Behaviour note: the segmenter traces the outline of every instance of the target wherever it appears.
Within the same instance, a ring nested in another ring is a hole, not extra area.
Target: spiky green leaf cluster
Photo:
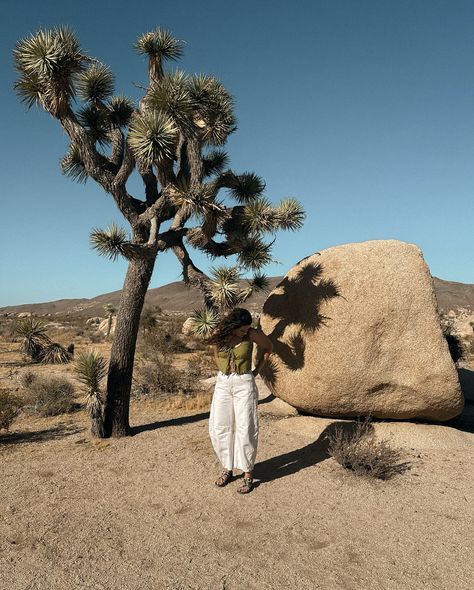
[[[305,213],[303,208],[297,200],[293,198],[288,198],[281,202],[276,211],[276,215],[279,229],[294,231],[302,227],[305,217]]]
[[[78,119],[82,126],[88,131],[91,138],[102,146],[106,145],[110,142],[109,133],[110,127],[107,109],[90,104],[79,110],[77,114]]]
[[[247,287],[241,291],[239,304],[244,302],[255,293],[262,291],[267,291],[269,288],[269,282],[267,277],[262,273],[256,273],[251,280],[247,280]]]
[[[245,204],[257,199],[261,196],[265,188],[265,182],[259,176],[252,172],[250,173],[245,173],[236,177],[233,182],[233,186],[229,188],[230,195],[240,203]]]
[[[93,64],[90,68],[81,72],[77,75],[75,83],[78,96],[85,102],[97,103],[107,100],[113,94],[115,83],[115,78],[109,67],[103,64],[99,62]]]
[[[154,111],[147,111],[146,113],[134,114],[131,120],[129,128],[129,143],[136,159],[150,166],[154,162],[160,162],[166,158],[172,158],[175,152],[178,132],[174,122],[167,116],[163,113]]]
[[[188,134],[192,131],[193,127],[191,119],[194,107],[194,102],[188,88],[189,78],[183,71],[178,71],[165,74],[158,84],[152,90],[146,101],[147,106],[156,111],[161,112],[173,120],[175,124]]]
[[[93,350],[88,351],[83,351],[78,357],[75,364],[75,372],[78,379],[86,388],[89,394],[95,393],[100,391],[101,384],[107,373],[107,362],[99,353]]]
[[[200,309],[194,310],[191,315],[192,323],[191,329],[198,335],[204,338],[206,338],[210,336],[215,328],[219,320],[219,316],[214,310],[207,307]]]
[[[70,146],[67,154],[61,159],[60,164],[63,174],[80,183],[84,183],[87,181],[88,175],[78,149],[76,146]]]
[[[229,159],[228,155],[224,150],[216,149],[211,151],[203,157],[203,164],[204,178],[209,177],[215,174],[219,174],[227,167],[229,163]]]
[[[184,43],[176,38],[167,30],[158,27],[155,31],[146,33],[139,37],[139,38],[135,44],[135,48],[140,54],[144,54],[153,57],[163,59],[176,60],[182,57]]]
[[[17,321],[14,326],[14,332],[20,336],[24,338],[34,338],[43,339],[45,342],[50,340],[46,335],[46,330],[44,322],[40,319],[30,316],[31,317],[22,318]]]
[[[221,266],[211,268],[210,275],[210,295],[214,303],[221,309],[232,309],[239,301],[241,290],[238,283],[240,279],[240,274],[238,268],[221,265]]]
[[[172,198],[173,202],[181,208],[183,215],[190,217],[194,215],[204,220],[209,213],[215,217],[216,221],[224,214],[225,210],[221,202],[216,202],[213,192],[208,189],[204,184],[197,187],[192,187],[187,179],[183,178],[174,185],[174,190]]]
[[[234,102],[232,96],[218,79],[212,76],[204,75],[195,75],[190,78],[189,85],[189,90],[196,108],[196,113],[194,117],[194,123],[201,131],[201,138],[206,144],[218,146],[224,144],[229,134],[235,130]]]
[[[244,226],[250,234],[255,234],[269,232],[274,232],[277,228],[277,214],[271,203],[268,199],[262,197],[252,201],[245,206],[242,217]]]
[[[242,247],[238,255],[238,263],[245,268],[248,268],[252,270],[259,270],[268,264],[273,260],[270,253],[271,248],[271,244],[266,244],[257,236],[252,236],[243,241]]]
[[[129,242],[125,229],[118,227],[115,223],[111,223],[105,230],[97,229],[98,228],[93,229],[90,235],[90,242],[93,249],[97,250],[99,254],[115,261],[119,255],[124,255],[123,245]]]
[[[135,109],[134,102],[129,98],[123,95],[119,95],[111,98],[107,105],[108,117],[111,125],[117,127],[124,127],[128,125]]]
[[[41,355],[41,360],[40,358],[42,364],[65,364],[69,363],[72,359],[72,355],[65,347],[60,344],[55,342],[50,342],[44,349]]]
[[[70,100],[75,94],[74,78],[84,70],[87,58],[81,50],[80,46],[72,30],[66,27],[59,27],[47,30],[40,30],[17,43],[14,52],[14,59],[15,67],[21,76],[14,86],[21,100],[29,107],[36,103],[40,103],[55,116],[61,115],[68,108]]]
[[[268,278],[265,274],[261,273],[256,273],[253,277],[251,281],[249,281],[249,285],[253,292],[268,291],[269,289],[270,283]]]

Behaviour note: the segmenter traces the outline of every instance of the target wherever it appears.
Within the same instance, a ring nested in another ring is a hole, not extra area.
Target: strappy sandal
[[[254,482],[253,478],[248,478],[244,477],[243,479],[243,483],[237,490],[238,493],[243,494],[250,493],[254,488]]]
[[[228,470],[224,469],[221,474],[219,478],[215,481],[215,485],[219,487],[223,487],[227,485],[232,479],[233,475],[233,472]]]

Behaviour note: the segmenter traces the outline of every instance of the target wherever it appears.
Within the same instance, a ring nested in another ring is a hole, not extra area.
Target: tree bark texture
[[[151,278],[156,257],[152,256],[148,258],[132,259],[129,264],[121,296],[114,339],[112,346],[108,376],[104,422],[106,436],[125,436],[130,434],[129,415],[130,389],[131,390],[134,359],[140,317],[149,283]]]

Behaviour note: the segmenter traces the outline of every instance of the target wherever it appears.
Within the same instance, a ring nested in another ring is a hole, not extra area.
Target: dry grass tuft
[[[0,430],[4,429],[8,431],[11,425],[18,414],[22,406],[21,400],[17,396],[12,395],[10,391],[3,389],[0,392]]]
[[[74,401],[74,387],[71,382],[61,377],[31,376],[31,373],[27,380],[28,385],[25,388],[25,403],[41,416],[52,416],[73,411],[77,405]]]
[[[410,465],[406,462],[402,462],[402,451],[391,447],[389,443],[384,440],[380,441],[376,440],[374,430],[369,417],[363,421],[356,422],[354,427],[349,430],[341,425],[337,425],[332,432],[328,434],[329,453],[340,465],[356,474],[376,479],[387,480],[397,474],[402,473],[408,469]]]
[[[208,410],[210,407],[212,399],[212,392],[208,391],[203,392],[198,392],[191,395],[187,395],[182,393],[171,396],[165,397],[160,405],[164,411],[172,411],[183,410],[187,411],[202,410]]]

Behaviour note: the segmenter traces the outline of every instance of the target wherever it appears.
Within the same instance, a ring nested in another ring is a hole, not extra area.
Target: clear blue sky
[[[267,181],[267,196],[275,202],[290,195],[298,198],[308,211],[304,229],[296,234],[279,233],[273,254],[281,262],[266,269],[269,275],[283,274],[299,259],[318,250],[343,243],[392,238],[419,244],[433,275],[448,280],[474,283],[474,2],[455,0],[337,0],[141,1],[31,1],[3,3],[0,12],[2,139],[0,146],[2,171],[2,202],[0,226],[1,305],[39,302],[63,298],[90,297],[121,288],[127,265],[122,260],[114,263],[99,257],[89,246],[89,230],[121,219],[111,199],[90,181],[80,186],[60,174],[59,161],[66,151],[66,139],[57,122],[35,107],[28,112],[12,91],[14,79],[11,54],[16,41],[41,27],[68,24],[76,31],[86,52],[109,65],[117,76],[117,92],[138,98],[140,92],[132,83],[146,83],[146,63],[131,47],[139,35],[160,25],[187,42],[185,56],[178,65],[187,71],[217,75],[235,97],[239,130],[227,142],[232,166],[237,172],[256,171]],[[158,257],[151,288],[179,279],[181,269],[171,253]],[[141,184],[134,180],[130,190],[141,197]],[[201,255],[196,262],[207,266]]]

